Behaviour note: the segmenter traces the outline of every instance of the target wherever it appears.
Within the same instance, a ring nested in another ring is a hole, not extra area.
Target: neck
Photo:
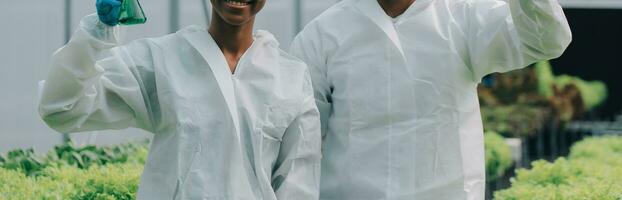
[[[220,17],[216,15],[213,15],[210,26],[208,30],[210,34],[214,39],[223,53],[228,55],[232,55],[237,58],[241,57],[248,48],[252,45],[253,41],[253,37],[252,33],[253,29],[253,24],[254,19],[248,23],[238,26],[229,24]]]
[[[415,1],[416,0],[377,0],[380,5],[387,15],[388,15],[393,18],[397,17],[404,13]]]

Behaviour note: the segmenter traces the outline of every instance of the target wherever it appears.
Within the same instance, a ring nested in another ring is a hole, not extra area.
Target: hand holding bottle
[[[100,21],[110,26],[114,26],[118,24],[119,22],[119,17],[121,12],[121,8],[122,0],[97,0],[96,3],[97,14],[98,14]]]
[[[110,26],[114,26],[118,24],[127,25],[141,24],[146,22],[146,18],[138,0],[97,0],[96,3],[97,11],[100,21]]]

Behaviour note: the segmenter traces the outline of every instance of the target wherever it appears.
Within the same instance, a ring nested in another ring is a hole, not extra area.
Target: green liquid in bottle
[[[138,0],[123,0],[121,6],[120,14],[119,19],[120,24],[125,25],[130,25],[141,24],[145,23],[147,19],[142,8],[139,3]]]

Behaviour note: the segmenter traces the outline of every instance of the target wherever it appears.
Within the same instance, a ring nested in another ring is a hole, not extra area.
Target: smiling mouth
[[[233,6],[246,6],[250,4],[251,3],[250,1],[238,0],[225,0],[225,3]]]

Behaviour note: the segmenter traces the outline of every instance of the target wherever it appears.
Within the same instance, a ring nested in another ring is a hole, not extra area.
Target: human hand
[[[118,24],[119,23],[118,19],[119,19],[120,12],[122,0],[97,0],[96,3],[97,13],[101,22],[110,26],[114,26]]]

